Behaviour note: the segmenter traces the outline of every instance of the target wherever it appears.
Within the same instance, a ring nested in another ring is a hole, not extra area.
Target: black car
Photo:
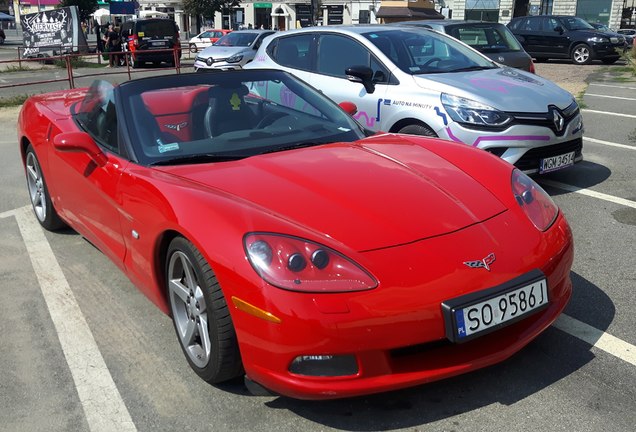
[[[122,50],[128,54],[128,60],[132,68],[136,68],[147,62],[151,62],[157,65],[163,62],[173,65],[175,64],[175,50],[177,61],[181,56],[179,30],[177,25],[174,20],[161,18],[151,18],[149,19],[141,19],[131,20],[123,23],[120,31],[120,35],[122,39]]]
[[[606,64],[612,64],[618,60],[626,45],[624,36],[614,34],[610,34],[597,30],[584,20],[573,16],[526,16],[515,18],[508,23],[508,27],[521,43],[525,50],[539,62],[549,59],[564,59],[571,58],[575,64],[588,64],[593,60],[600,60]]]
[[[404,25],[430,28],[447,34],[465,43],[498,63],[535,73],[534,66],[531,58],[507,27],[502,24],[492,22],[449,20],[421,20],[415,21],[398,22],[397,25]]]

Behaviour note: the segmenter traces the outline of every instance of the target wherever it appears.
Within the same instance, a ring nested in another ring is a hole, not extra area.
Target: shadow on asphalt
[[[551,195],[555,196],[572,193],[572,192],[543,185],[541,180],[544,179],[555,181],[581,188],[589,188],[603,182],[609,178],[612,172],[610,169],[603,165],[585,160],[571,167],[558,171],[533,178],[546,189]]]

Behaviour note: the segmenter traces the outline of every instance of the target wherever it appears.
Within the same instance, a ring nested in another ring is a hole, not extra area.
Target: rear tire
[[[174,326],[182,349],[191,368],[204,380],[210,383],[218,383],[230,380],[244,374],[236,334],[224,295],[213,271],[201,253],[189,241],[179,236],[170,243],[167,253],[165,273],[169,299]]]
[[[58,230],[66,226],[66,225],[58,215],[52,203],[48,190],[38,159],[32,146],[29,144],[26,150],[25,166],[29,195],[36,218],[42,227],[50,231]]]
[[[574,63],[580,65],[584,65],[589,64],[592,60],[592,56],[591,51],[589,46],[585,44],[578,44],[572,49],[571,57]]]
[[[419,124],[412,124],[404,127],[399,130],[399,133],[404,134],[408,134],[424,136],[431,137],[438,137],[438,135],[429,127],[425,125]]]

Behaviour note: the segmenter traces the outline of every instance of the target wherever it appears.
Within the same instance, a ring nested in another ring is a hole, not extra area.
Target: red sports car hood
[[[459,169],[436,154],[409,140],[391,135],[383,135],[352,143],[341,143],[268,154],[231,162],[197,165],[156,167],[162,171],[221,190],[261,206],[294,223],[340,241],[359,251],[369,250],[402,244],[455,231],[485,220],[505,210],[505,206],[489,191]],[[441,146],[450,144],[440,141]]]

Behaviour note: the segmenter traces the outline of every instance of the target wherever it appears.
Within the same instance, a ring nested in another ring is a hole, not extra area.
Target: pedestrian
[[[109,54],[109,67],[116,67],[120,57],[116,54],[112,54],[116,52],[117,45],[121,51],[121,45],[119,39],[119,33],[115,31],[112,24],[108,24],[108,29],[105,35],[105,49]]]
[[[102,37],[101,38],[100,26],[99,22],[96,20],[94,20],[94,31],[96,36],[96,40],[97,48],[96,47],[97,53],[102,53],[104,50],[104,45]]]

